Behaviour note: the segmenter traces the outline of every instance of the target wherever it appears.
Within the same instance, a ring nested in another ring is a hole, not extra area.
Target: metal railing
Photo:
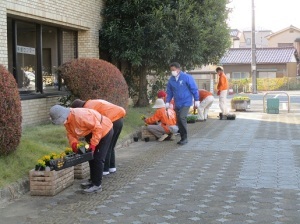
[[[275,91],[273,92],[268,92],[264,94],[263,101],[263,112],[266,112],[266,106],[265,97],[270,94],[278,94],[282,95],[280,94],[285,94],[287,96],[288,100],[287,103],[288,101],[288,114],[290,111],[290,97],[288,93],[287,92],[279,91]]]

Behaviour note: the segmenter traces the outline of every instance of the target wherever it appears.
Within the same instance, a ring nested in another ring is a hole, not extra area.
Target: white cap
[[[164,108],[165,106],[164,100],[162,99],[157,99],[155,102],[154,106],[151,108]]]

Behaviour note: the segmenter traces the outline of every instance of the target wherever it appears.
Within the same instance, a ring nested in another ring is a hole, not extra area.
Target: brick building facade
[[[99,57],[99,31],[101,24],[101,18],[100,13],[103,6],[103,0],[88,0],[84,1],[66,0],[7,0],[0,3],[0,64],[3,64],[15,77],[21,94],[22,104],[23,125],[28,125],[40,123],[47,121],[49,108],[57,102],[58,96],[62,94],[61,81],[57,76],[56,72],[56,68],[63,63],[69,60],[79,57]]]

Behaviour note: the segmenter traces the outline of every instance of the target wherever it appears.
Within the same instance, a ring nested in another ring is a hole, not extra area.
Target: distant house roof
[[[285,48],[257,48],[256,51],[256,63],[259,64],[281,64],[291,62],[293,61],[293,56],[295,59],[295,55],[296,49],[292,47],[287,47]],[[251,64],[252,58],[252,52],[251,48],[230,48],[224,55],[220,60],[220,64],[224,65],[229,64]]]
[[[268,39],[281,33],[291,29],[295,30],[299,32],[300,32],[300,29],[292,25],[288,27],[278,31],[271,34],[266,37]]]
[[[238,35],[240,31],[237,29],[231,29],[230,32],[230,36],[233,37],[238,37]]]

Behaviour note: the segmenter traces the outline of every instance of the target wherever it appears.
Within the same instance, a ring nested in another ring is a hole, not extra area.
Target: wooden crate
[[[149,140],[156,140],[156,136],[154,135],[145,128],[147,127],[143,127],[142,129],[141,136],[142,134],[141,139],[143,140],[147,137],[149,137]]]
[[[84,179],[90,176],[90,171],[89,162],[86,162],[82,163],[78,165],[74,166],[74,178],[77,179]]]
[[[38,171],[32,170],[29,172],[30,190],[30,194],[32,195],[47,196],[51,196],[55,195],[68,187],[73,184],[74,180],[74,167],[71,167],[57,171]]]

